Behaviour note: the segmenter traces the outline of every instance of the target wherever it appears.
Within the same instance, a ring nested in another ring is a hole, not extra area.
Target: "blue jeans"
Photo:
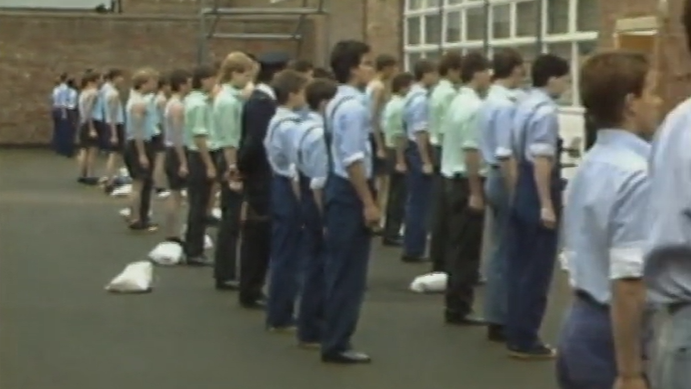
[[[409,141],[405,154],[408,171],[406,184],[408,191],[405,214],[405,230],[403,242],[403,251],[404,255],[412,257],[424,257],[426,250],[428,227],[428,217],[430,209],[433,181],[433,175],[429,174],[425,174],[422,170],[422,161],[416,142]]]

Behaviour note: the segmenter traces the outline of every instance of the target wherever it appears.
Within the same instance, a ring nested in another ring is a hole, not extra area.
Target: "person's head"
[[[463,60],[463,56],[458,51],[452,51],[444,54],[440,61],[439,66],[439,75],[445,78],[454,83],[459,83],[461,80],[461,72]]]
[[[321,67],[318,67],[314,69],[313,74],[314,78],[317,79],[325,79],[334,80],[335,82],[335,78],[331,71]]]
[[[491,84],[490,64],[485,55],[479,52],[471,52],[463,56],[461,72],[461,81],[471,87],[477,90],[484,90]]]
[[[298,59],[289,62],[287,68],[302,74],[307,78],[311,80],[314,76],[313,72],[314,70],[314,66],[310,61],[302,59]]]
[[[438,80],[438,73],[437,64],[433,61],[426,59],[422,59],[414,64],[413,71],[416,81],[426,87],[430,87],[434,85]]]
[[[415,78],[413,74],[409,72],[405,72],[397,74],[393,77],[392,82],[392,93],[399,96],[405,96],[408,92],[411,86],[414,82]]]
[[[66,84],[69,88],[73,89],[77,89],[76,82],[76,81],[74,78],[70,77],[66,80]]]
[[[92,72],[87,72],[82,76],[81,81],[81,88],[83,89],[87,89],[96,88],[98,85],[100,77],[100,76],[101,75],[96,72],[90,71]]]
[[[585,61],[581,68],[579,87],[582,103],[595,128],[619,128],[629,130],[647,138],[654,133],[658,123],[659,108],[662,102],[656,93],[656,78],[650,63],[644,54],[631,52],[613,51],[595,54]]]
[[[309,107],[312,111],[323,112],[326,105],[337,93],[338,86],[335,81],[327,79],[315,79],[307,85],[305,95],[306,93],[306,100]]]
[[[59,84],[64,83],[68,80],[69,76],[68,73],[61,73],[57,79],[57,83]]]
[[[308,79],[302,74],[292,70],[284,70],[276,75],[271,85],[275,92],[277,104],[292,109],[297,109],[303,107],[305,104],[305,89],[308,83]]]
[[[512,48],[504,48],[504,49],[495,50],[492,61],[492,75],[494,79],[504,82],[507,87],[514,88],[519,86],[523,81],[525,77],[524,61],[520,53],[516,50]]]
[[[376,57],[375,63],[376,71],[382,79],[388,79],[398,72],[398,63],[397,59],[393,56],[389,54],[381,54]]]
[[[219,73],[219,82],[223,83],[227,83],[238,89],[244,88],[253,78],[253,69],[254,63],[250,57],[240,51],[229,53],[222,63]]]
[[[557,98],[563,94],[569,86],[569,81],[570,69],[568,61],[558,56],[551,54],[542,54],[536,58],[531,69],[531,75],[533,87],[543,89],[551,96]]]
[[[209,93],[213,90],[216,83],[216,72],[213,66],[205,65],[201,65],[193,69],[192,75],[192,89],[199,92],[205,93]]]
[[[191,82],[192,76],[190,72],[186,70],[180,69],[176,69],[171,72],[169,78],[171,92],[183,96],[190,92],[191,86]]]
[[[245,52],[245,55],[252,61],[251,76],[251,82],[254,82],[257,78],[260,69],[260,65],[255,55],[249,52]]]
[[[133,74],[132,79],[132,88],[137,92],[145,94],[150,93],[155,91],[158,85],[158,80],[159,74],[152,68],[143,68],[138,70]]]
[[[108,70],[105,76],[106,81],[112,84],[113,86],[118,87],[122,85],[124,81],[124,73],[121,69],[117,69],[113,68],[113,69]]]
[[[374,70],[371,57],[371,49],[369,45],[361,41],[351,40],[344,40],[338,42],[333,48],[330,57],[330,65],[337,82],[344,84],[349,84],[358,87],[364,87],[370,82],[374,75]]]
[[[157,91],[165,95],[169,95],[171,93],[170,80],[170,75],[166,73],[167,74],[162,74],[160,75],[158,80]]]

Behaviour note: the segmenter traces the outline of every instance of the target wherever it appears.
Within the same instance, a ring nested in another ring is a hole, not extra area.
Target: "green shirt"
[[[384,136],[385,146],[388,148],[396,148],[396,138],[401,137],[405,137],[405,131],[403,125],[403,110],[405,103],[405,96],[393,95],[384,107],[381,118],[381,126]]]
[[[212,131],[215,141],[214,148],[239,148],[241,133],[241,115],[244,102],[241,96],[242,91],[228,84],[222,86],[221,90],[214,100],[213,107],[213,122]]]
[[[214,150],[214,140],[211,133],[212,121],[212,105],[208,95],[198,91],[193,91],[184,100],[185,123],[184,130],[184,141],[185,145],[189,150],[198,151],[198,148],[195,142],[195,137],[206,137],[208,146],[210,150]]]
[[[477,150],[479,146],[480,127],[479,124],[480,111],[483,101],[475,90],[463,86],[459,92],[450,104],[449,109],[449,113],[444,123],[444,134],[442,147],[443,151],[441,165],[441,172],[445,177],[450,178],[458,174],[465,175],[467,172],[465,157],[466,150]],[[480,173],[484,174],[484,167]]]
[[[434,145],[443,145],[444,123],[451,101],[457,95],[457,91],[452,83],[448,80],[442,78],[433,90],[429,100],[429,116],[428,120],[430,135],[430,142]]]

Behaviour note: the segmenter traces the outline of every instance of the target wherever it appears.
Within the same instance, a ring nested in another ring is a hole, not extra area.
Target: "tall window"
[[[420,58],[436,58],[439,53],[449,49],[474,50],[488,48],[488,56],[495,48],[511,47],[520,51],[524,56],[528,70],[532,61],[539,53],[553,53],[570,60],[572,85],[577,85],[580,63],[595,49],[600,20],[598,0],[406,0],[405,22],[406,34],[405,44],[406,64],[410,65]],[[559,102],[567,106],[579,106],[579,97],[576,89],[572,87]]]

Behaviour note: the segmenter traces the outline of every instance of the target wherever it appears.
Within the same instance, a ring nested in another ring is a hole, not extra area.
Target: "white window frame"
[[[492,12],[491,7],[488,13],[486,23],[489,50],[493,47],[524,46],[532,44],[537,46],[538,36],[517,37],[517,11],[516,4],[531,1],[542,1],[540,41],[541,45],[539,52],[546,53],[550,44],[561,43],[571,43],[571,59],[570,57],[572,91],[570,104],[561,107],[566,111],[583,111],[577,104],[580,100],[578,88],[580,63],[579,48],[579,42],[596,42],[598,38],[598,31],[578,31],[578,0],[568,0],[568,32],[557,34],[548,34],[547,24],[548,20],[548,0],[465,0],[459,4],[450,4],[452,0],[436,0],[440,4],[444,4],[442,8],[445,13],[456,11],[461,11],[461,37],[460,42],[448,42],[446,37],[447,19],[445,15],[442,19],[442,40],[441,44],[424,43],[412,45],[408,43],[408,24],[404,22],[404,41],[405,65],[407,69],[411,66],[408,55],[413,53],[421,54],[424,59],[425,53],[436,52],[440,49],[445,50],[462,50],[483,49],[485,40],[477,41],[468,41],[466,34],[467,27],[465,13],[469,8],[510,4],[510,38],[492,39]],[[405,0],[404,18],[420,17],[420,42],[425,42],[425,15],[437,14],[441,11],[439,6],[426,6],[431,0],[423,0],[423,5],[420,9],[410,10],[410,4],[412,0]]]

